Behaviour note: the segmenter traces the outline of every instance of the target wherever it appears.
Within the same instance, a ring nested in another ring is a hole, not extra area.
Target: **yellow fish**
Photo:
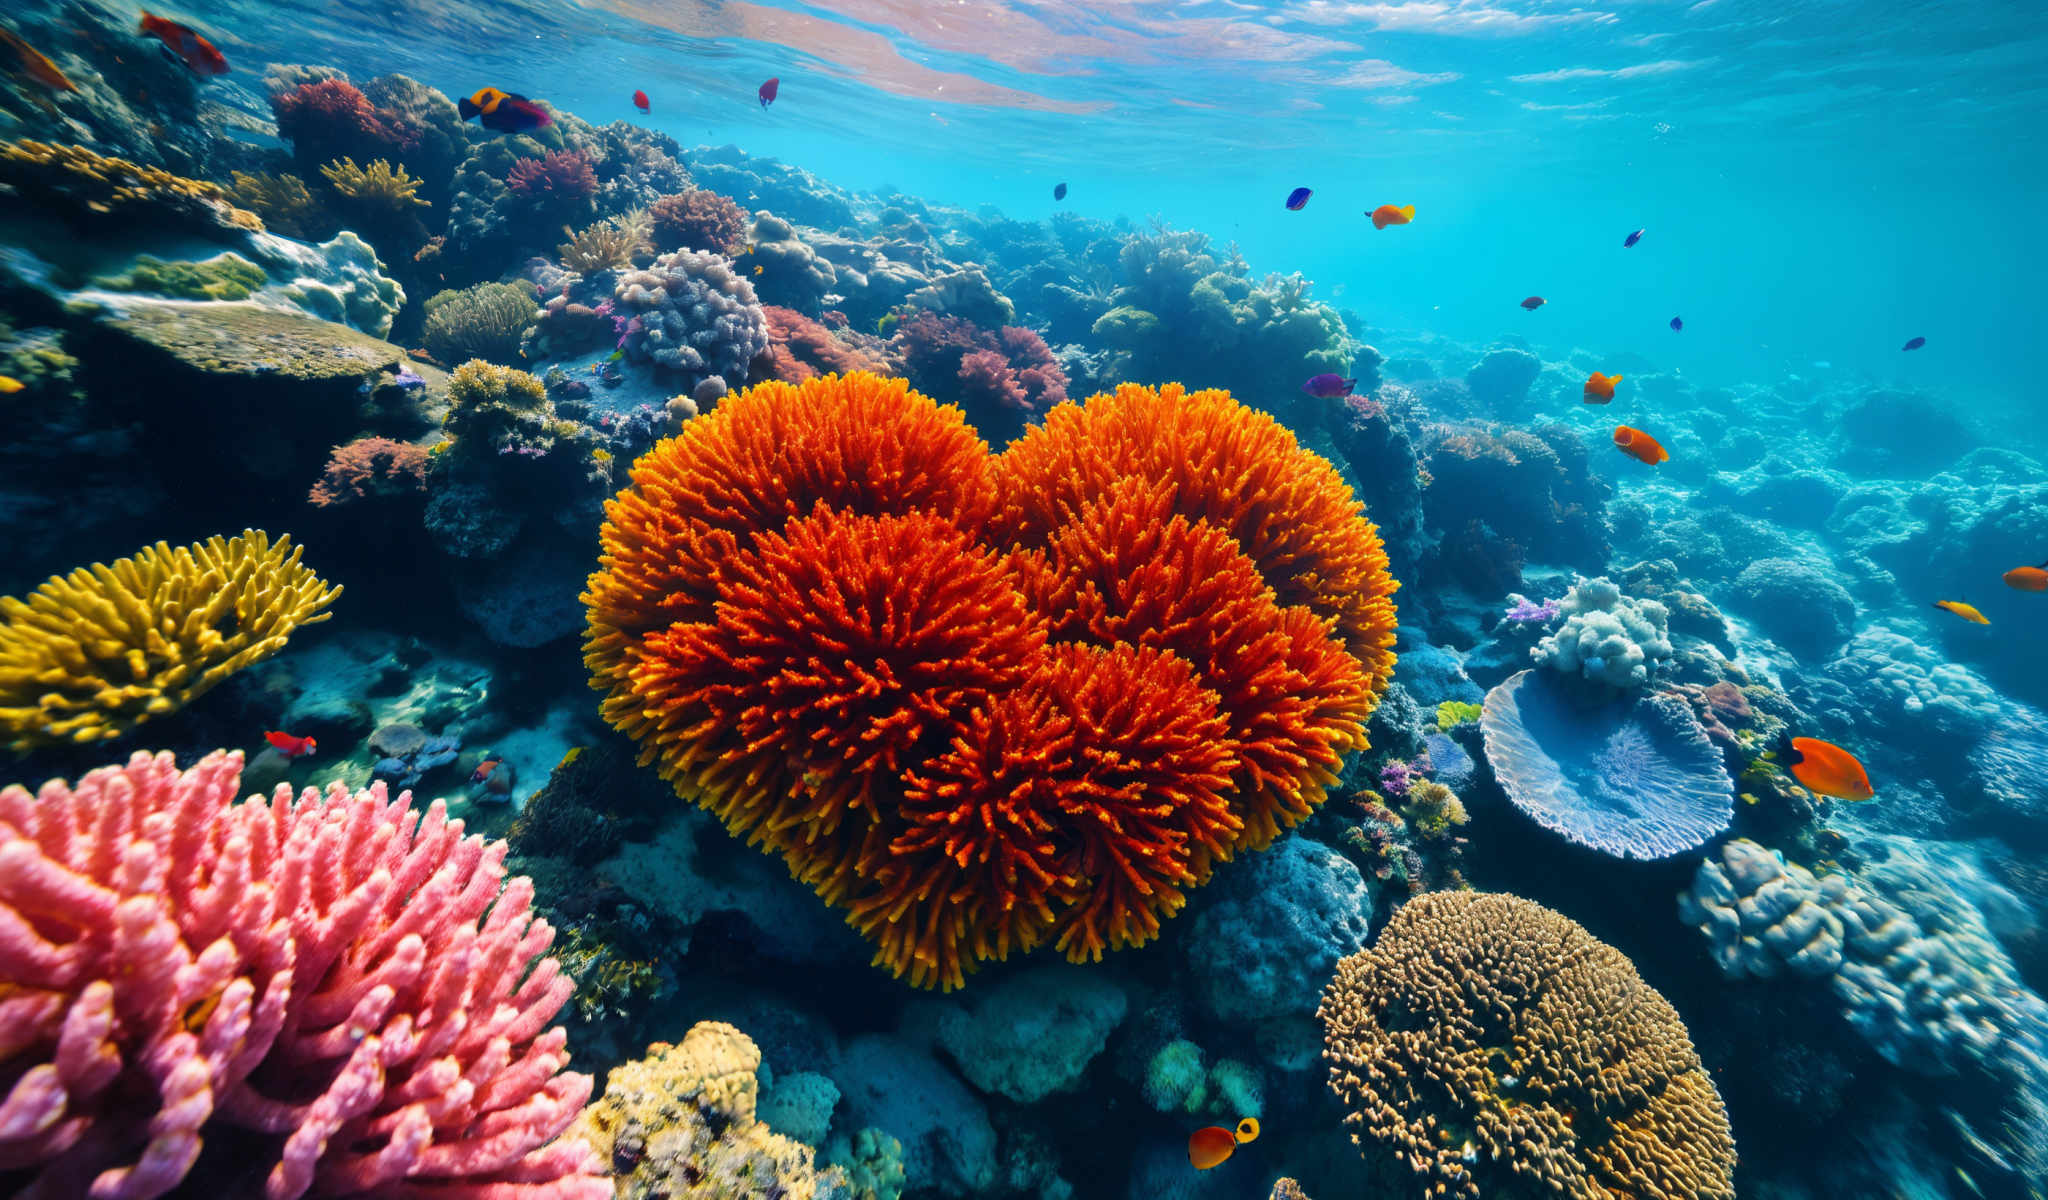
[[[1943,600],[1934,602],[1933,607],[1950,612],[1959,617],[1972,623],[1987,625],[1991,622],[1978,610],[1967,602]]]
[[[764,268],[757,264],[753,269],[753,274],[757,276],[764,274]]]
[[[18,380],[7,376],[0,376],[0,394],[12,394],[22,391],[25,385]]]

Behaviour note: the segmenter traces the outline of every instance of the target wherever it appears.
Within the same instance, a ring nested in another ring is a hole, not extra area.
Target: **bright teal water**
[[[1070,182],[1069,208],[1091,216],[1151,216],[1240,242],[1256,270],[1302,271],[1375,326],[1426,329],[1472,341],[1517,332],[1542,349],[1640,353],[1713,383],[1832,368],[1941,392],[1980,415],[2041,416],[2035,380],[2048,370],[2036,270],[2048,247],[2038,216],[2048,179],[2040,132],[2048,106],[2048,27],[2039,4],[1726,0],[1561,4],[1518,0],[1244,3],[837,0],[813,4],[522,1],[498,4],[241,4],[214,26],[273,57],[284,44],[360,75],[406,70],[455,95],[489,83],[541,97],[592,120],[635,119],[692,144],[733,142],[856,189],[891,184],[924,198],[1033,219],[1053,212],[1052,183]],[[1414,225],[1375,233],[1361,214],[1384,201],[1418,206]],[[752,93],[769,74],[782,78],[781,101],[764,113]],[[1284,212],[1281,198],[1299,184],[1317,189],[1305,212]],[[635,87],[655,100],[650,118],[630,108]],[[1533,315],[1515,306],[1531,292],[1551,302]],[[1903,357],[1898,347],[1918,334],[1929,348]],[[1634,251],[1619,244],[1636,227],[1649,230]]]

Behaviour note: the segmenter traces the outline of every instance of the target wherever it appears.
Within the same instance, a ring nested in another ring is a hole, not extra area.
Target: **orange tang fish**
[[[1405,225],[1413,220],[1416,210],[1414,205],[1398,206],[1386,204],[1374,209],[1370,216],[1376,229],[1383,229],[1390,225]]]
[[[222,53],[205,38],[187,26],[143,11],[138,32],[156,37],[194,73],[204,76],[228,74],[229,67]]]
[[[1793,776],[1805,787],[1816,794],[1842,800],[1859,801],[1871,799],[1875,794],[1863,766],[1855,757],[1839,747],[1827,742],[1804,737],[1791,738],[1785,761]]]
[[[2036,592],[2048,591],[2048,563],[2044,563],[2039,566],[2022,566],[2006,572],[2001,576],[2007,585],[2017,590]]]
[[[1260,1131],[1259,1122],[1254,1118],[1242,1118],[1234,1131],[1218,1126],[1203,1127],[1190,1136],[1188,1148],[1190,1162],[1197,1170],[1208,1170],[1229,1159],[1237,1144],[1255,1141]]]
[[[1607,376],[1595,370],[1588,378],[1583,388],[1583,398],[1585,403],[1606,404],[1613,400],[1616,387],[1623,379],[1622,375]]]
[[[1980,611],[1968,603],[1959,601],[1942,600],[1934,602],[1932,607],[1947,611],[1969,622],[1982,625],[1991,624]]]
[[[1646,433],[1624,425],[1616,427],[1613,436],[1614,443],[1625,453],[1649,465],[1656,465],[1669,460],[1670,456],[1667,450],[1655,439]]]

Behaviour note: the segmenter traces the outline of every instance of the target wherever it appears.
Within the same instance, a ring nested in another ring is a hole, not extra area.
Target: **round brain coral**
[[[1675,1009],[1641,979],[1627,958],[1560,914],[1516,896],[1440,891],[1419,897],[1399,911],[1372,947],[1342,960],[1320,1006],[1332,1087],[1346,1108],[1355,1140],[1413,1171],[1426,1194],[1493,1199],[1629,1196],[1645,1200],[1732,1200],[1735,1150],[1724,1107]]]
[[[1224,390],[1191,391],[1171,382],[1157,389],[1127,382],[1080,405],[1061,405],[997,458],[998,480],[1007,501],[997,524],[1002,535],[1026,545],[1040,545],[1118,477],[1132,475],[1173,485],[1174,512],[1207,521],[1231,534],[1284,605],[1305,605],[1319,616],[1333,617],[1349,651],[1363,663],[1378,694],[1392,671],[1395,615],[1391,597],[1398,584],[1387,574],[1387,558],[1376,529],[1362,517],[1363,507],[1330,463],[1301,448],[1292,434],[1269,416],[1243,406]]]

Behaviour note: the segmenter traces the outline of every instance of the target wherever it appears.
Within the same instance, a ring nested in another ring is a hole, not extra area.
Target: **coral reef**
[[[550,220],[571,219],[590,214],[599,184],[589,158],[577,151],[553,151],[539,158],[522,158],[513,163],[506,175],[506,184],[512,196],[532,210]]]
[[[1564,622],[1537,643],[1530,656],[1539,666],[1617,691],[1644,686],[1673,653],[1668,636],[1668,612],[1660,602],[1627,597],[1605,577],[1578,581],[1558,606]]]
[[[563,1033],[547,1027],[569,992],[547,950],[553,931],[530,915],[531,881],[504,877],[504,846],[467,836],[438,801],[423,815],[379,785],[352,795],[342,785],[236,801],[242,755],[217,751],[181,773],[170,755],[135,754],[126,765],[90,771],[74,788],[54,779],[33,795],[18,786],[0,791],[0,853],[9,880],[0,909],[14,935],[0,956],[0,978],[9,994],[4,1058],[17,1117],[0,1135],[10,1170],[31,1195],[159,1195],[218,1166],[246,1173],[253,1152],[273,1160],[263,1191],[271,1196],[368,1194],[395,1187],[503,1189],[563,1200],[600,1200],[612,1190],[586,1144],[560,1136],[590,1093],[589,1077],[564,1072]],[[221,1138],[232,1167],[207,1159],[214,1135]]]
[[[769,347],[752,367],[755,378],[769,377],[789,383],[800,383],[817,375],[861,371],[882,375],[894,374],[887,343],[849,330],[832,330],[792,309],[770,304],[762,307],[769,331]]]
[[[753,281],[764,303],[780,305],[808,313],[819,313],[837,281],[837,270],[800,237],[791,223],[766,212],[757,215],[751,228],[749,261],[758,268]]]
[[[1819,662],[1841,648],[1853,634],[1859,610],[1847,589],[1829,575],[1803,560],[1767,558],[1753,561],[1738,574],[1732,585],[1731,608],[1755,621],[1772,638],[1803,659]]]
[[[1504,791],[1515,806],[1540,824],[1574,842],[1620,858],[1659,859],[1697,847],[1726,829],[1734,814],[1734,787],[1720,754],[1684,700],[1659,694],[1627,696],[1590,707],[1564,681],[1546,670],[1521,671],[1488,693],[1481,719],[1487,756]]]
[[[244,301],[270,281],[263,270],[239,255],[228,252],[196,262],[166,261],[147,254],[140,255],[125,275],[95,279],[94,286],[113,291],[145,292],[177,299],[200,301]]]
[[[901,323],[892,341],[912,386],[943,402],[958,403],[967,413],[970,421],[1000,446],[1021,431],[1027,418],[1037,415],[1066,400],[1067,377],[1042,340],[1030,330],[1008,325],[994,334],[963,318],[919,311]]]
[[[615,216],[588,226],[573,234],[570,241],[556,247],[563,268],[585,275],[630,267],[635,257],[649,245],[649,220],[644,212],[636,211]]]
[[[0,597],[0,729],[16,754],[47,744],[97,742],[119,737],[153,717],[174,713],[248,665],[275,655],[298,627],[326,620],[325,608],[341,594],[300,563],[303,551],[285,535],[273,542],[263,531],[245,530],[241,535],[175,548],[160,542],[110,566],[96,564],[47,581],[26,599]]]
[[[530,287],[512,283],[482,283],[466,289],[442,291],[426,299],[423,345],[438,362],[454,365],[478,358],[504,366],[522,361],[522,334],[535,317],[537,307]]]
[[[292,174],[250,173],[237,170],[232,173],[234,199],[257,214],[267,229],[287,237],[316,241],[332,235],[338,226],[315,199],[303,180]]]
[[[264,225],[254,213],[233,206],[231,193],[212,183],[184,178],[164,170],[101,154],[81,146],[60,146],[29,140],[0,143],[0,175],[8,183],[4,201],[93,230],[141,226],[173,229],[218,241],[238,242],[249,232],[260,232]]]
[[[768,347],[767,325],[750,282],[735,272],[730,261],[715,254],[686,250],[659,257],[648,269],[621,273],[614,294],[614,310],[627,320],[621,346],[630,361],[652,363],[679,383],[681,392],[695,395],[707,388],[711,399],[747,378],[749,364]]]
[[[1345,1108],[1353,1137],[1394,1171],[1407,1167],[1418,1186],[1440,1196],[1623,1195],[1658,1198],[1734,1197],[1735,1148],[1724,1107],[1675,1009],[1642,980],[1627,958],[1564,916],[1516,896],[1442,891],[1417,898],[1399,911],[1371,948],[1342,960],[1321,1002],[1330,1084]]]
[[[1542,370],[1542,361],[1528,350],[1512,347],[1498,347],[1487,352],[1466,375],[1465,382],[1474,401],[1485,413],[1500,418],[1511,418],[1514,414],[1510,411],[1521,406]]]
[[[365,159],[394,157],[419,147],[424,133],[418,125],[396,113],[378,108],[363,92],[343,78],[324,78],[273,91],[269,98],[279,137],[290,143],[301,174],[310,176],[321,164],[360,156]]]
[[[1340,958],[1364,946],[1372,913],[1372,897],[1356,867],[1338,853],[1301,835],[1286,837],[1268,852],[1222,868],[1206,890],[1183,947],[1195,999],[1203,1012],[1221,1022],[1238,1024],[1311,1014],[1316,992]]]
[[[680,250],[697,250],[730,257],[738,255],[747,242],[748,228],[746,213],[728,198],[707,189],[695,188],[656,200],[648,209],[651,226],[651,240],[658,251],[665,254]]]
[[[937,1041],[977,1090],[1025,1104],[1077,1088],[1089,1063],[1102,1051],[1110,1034],[1124,1018],[1128,1001],[1121,987],[1099,975],[1062,964],[1035,968],[1007,978],[976,998],[970,1007],[949,1007],[937,1018]]]
[[[316,507],[330,507],[357,503],[368,499],[414,495],[425,491],[428,454],[424,447],[380,437],[368,437],[335,447],[321,476],[309,492],[308,501]]]
[[[1495,542],[1510,546],[1515,558],[1599,570],[1607,559],[1604,519],[1607,485],[1592,475],[1583,442],[1570,428],[1544,424],[1531,431],[1480,423],[1432,427],[1424,441],[1423,465],[1428,480],[1422,497],[1426,527],[1443,539],[1436,562],[1458,582],[1490,591],[1520,590],[1517,572],[1497,572],[1490,581],[1464,561],[1477,547]],[[1468,531],[1483,529],[1483,539]]]

